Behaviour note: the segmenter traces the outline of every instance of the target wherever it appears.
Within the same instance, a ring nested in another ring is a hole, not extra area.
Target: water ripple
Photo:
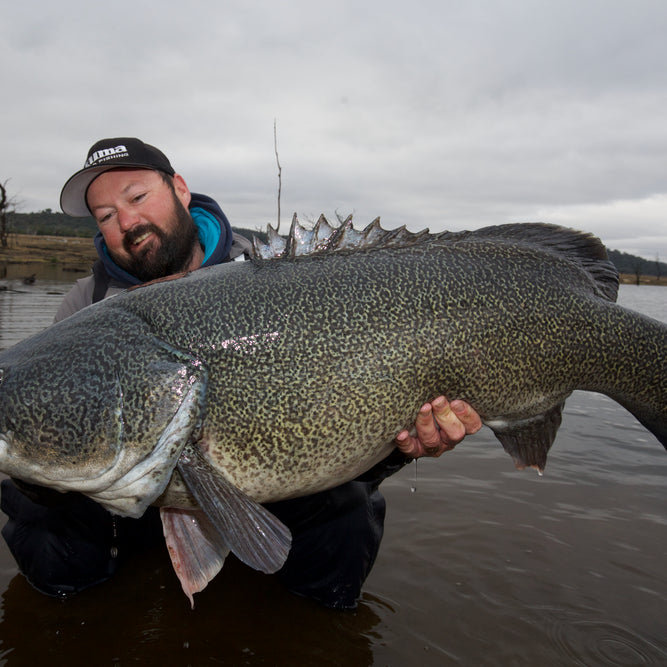
[[[566,658],[573,665],[589,666],[597,664],[612,667],[636,667],[640,665],[650,665],[667,664],[667,647],[659,640],[641,636],[628,628],[603,619],[578,619],[574,620],[554,615],[547,629],[547,636],[554,646],[558,654]]]

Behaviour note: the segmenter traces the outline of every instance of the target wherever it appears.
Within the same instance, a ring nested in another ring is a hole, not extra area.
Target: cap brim
[[[61,208],[65,214],[77,217],[86,217],[92,215],[86,204],[86,192],[89,186],[95,178],[106,171],[109,171],[117,167],[107,165],[84,169],[74,174],[66,183],[61,191],[60,202]]]
[[[161,171],[157,166],[138,162],[133,162],[128,164],[109,164],[85,168],[74,174],[66,183],[61,191],[60,202],[61,208],[65,214],[77,217],[86,217],[92,215],[86,201],[86,192],[93,180],[106,171],[121,169],[141,169]],[[166,172],[173,176],[173,171]]]

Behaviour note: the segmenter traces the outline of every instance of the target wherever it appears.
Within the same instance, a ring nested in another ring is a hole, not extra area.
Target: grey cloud
[[[157,6],[120,0],[112,5],[67,0],[35,10],[27,2],[17,8],[0,26],[0,55],[7,64],[6,85],[14,92],[2,107],[2,179],[11,178],[26,209],[57,208],[60,185],[82,162],[89,144],[103,136],[137,135],[164,148],[193,189],[218,197],[235,221],[255,227],[275,218],[277,173],[273,151],[273,120],[277,118],[283,178],[283,214],[355,211],[361,224],[380,214],[387,225],[409,224],[411,228],[461,228],[547,215],[564,224],[593,229],[612,246],[660,248],[667,257],[667,208],[664,169],[667,146],[664,111],[667,106],[667,5],[661,0],[628,3],[622,0],[469,2],[371,0],[362,6],[349,0],[323,6],[303,1],[284,3],[203,0],[185,5],[168,0]]]

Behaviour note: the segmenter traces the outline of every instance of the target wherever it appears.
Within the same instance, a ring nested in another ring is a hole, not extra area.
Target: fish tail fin
[[[638,400],[636,397],[627,395],[619,396],[609,393],[608,395],[619,403],[625,408],[648,430],[654,435],[663,446],[667,449],[667,390],[663,387],[662,395],[663,397],[662,407],[645,400]],[[663,380],[664,385],[667,380]]]
[[[658,439],[667,451],[667,421],[664,415],[660,418],[653,415],[645,416],[641,414],[637,414],[631,410],[632,413],[638,420],[644,426]]]
[[[604,393],[624,407],[667,448],[667,341],[667,325],[644,315],[610,303],[605,315],[608,326],[600,341],[603,348],[601,358],[603,362],[595,367],[590,375],[597,375],[596,381],[583,388]]]

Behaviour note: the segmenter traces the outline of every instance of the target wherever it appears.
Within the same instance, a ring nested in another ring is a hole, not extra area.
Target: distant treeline
[[[81,218],[69,216],[59,212],[55,212],[49,209],[43,211],[31,213],[9,213],[8,218],[9,232],[22,234],[81,237],[93,237],[98,229],[92,217]],[[648,260],[626,253],[614,250],[609,250],[609,256],[619,272],[639,275],[662,277],[667,276],[667,263],[658,260]],[[254,235],[264,239],[265,234],[256,231],[233,227],[234,231],[243,235],[251,240]]]
[[[609,257],[620,273],[658,277],[663,277],[667,276],[667,264],[661,261],[657,258],[654,260],[649,260],[626,253],[615,250],[608,250]]]
[[[63,236],[76,237],[94,237],[97,231],[97,226],[92,216],[84,218],[72,217],[59,212],[54,212],[50,209],[46,209],[40,212],[26,213],[9,213],[7,217],[8,221],[9,233],[15,233],[33,235]]]
[[[93,237],[97,232],[97,226],[95,220],[91,217],[72,217],[60,212],[55,212],[48,208],[43,211],[30,213],[8,213],[8,227],[10,233],[44,236]],[[234,227],[234,231],[252,240],[254,235],[265,241],[265,233]]]

